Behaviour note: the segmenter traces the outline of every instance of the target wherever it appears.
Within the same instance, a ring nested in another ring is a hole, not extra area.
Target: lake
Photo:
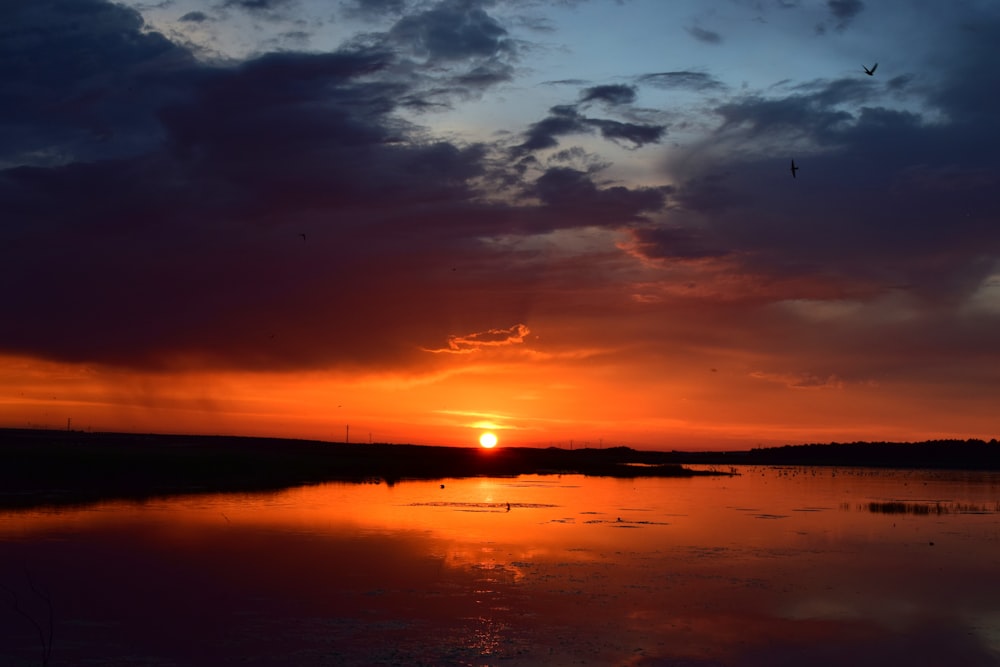
[[[1000,665],[1000,473],[740,466],[737,476],[618,479],[573,475],[456,479],[380,484],[324,484],[271,493],[188,496],[144,502],[107,502],[79,508],[0,512],[0,665],[445,665],[601,665],[683,667],[807,665]]]

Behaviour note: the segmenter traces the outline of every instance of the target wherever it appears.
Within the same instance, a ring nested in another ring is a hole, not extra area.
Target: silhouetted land
[[[790,446],[734,452],[650,452],[621,447],[569,450],[506,447],[491,449],[379,444],[348,444],[317,441],[216,436],[150,435],[37,430],[0,429],[0,507],[27,507],[123,498],[140,499],[176,494],[233,491],[261,491],[329,481],[394,483],[405,479],[437,479],[478,476],[512,476],[522,474],[576,474],[621,477],[686,477],[727,472],[690,470],[682,464],[737,465],[819,465],[1000,470],[1000,445],[995,441],[938,441],[919,443],[862,443]]]
[[[970,439],[966,440],[936,440],[912,443],[906,442],[862,442],[794,445],[729,452],[670,452],[663,460],[678,463],[720,465],[783,465],[828,466],[969,470],[1000,470],[1000,443],[995,439],[988,441]]]
[[[641,476],[686,477],[703,474],[663,460],[663,454],[622,448],[570,450],[504,447],[493,449],[380,444],[348,444],[317,441],[215,436],[151,435],[34,430],[0,429],[0,507],[21,507],[88,502],[116,498],[141,499],[174,494],[225,491],[260,491],[330,481],[394,483],[406,479],[436,479],[479,476],[512,476],[522,474],[578,474],[629,478]]]

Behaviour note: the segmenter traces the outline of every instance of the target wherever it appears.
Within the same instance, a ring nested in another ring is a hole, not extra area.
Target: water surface
[[[139,503],[113,502],[80,508],[0,513],[0,613],[0,665],[41,665],[48,645],[51,665],[635,665],[684,667],[782,665],[1000,665],[1000,478],[998,474],[854,469],[745,467],[734,477],[627,480],[573,476],[531,476],[376,484],[326,484],[267,494],[218,494]]]

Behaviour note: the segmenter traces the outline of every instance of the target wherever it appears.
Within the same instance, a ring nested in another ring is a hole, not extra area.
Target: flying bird
[[[863,67],[864,71],[867,75],[872,76],[877,68],[878,64],[877,61],[870,69],[866,66],[863,65]]]
[[[796,178],[796,173],[799,168],[795,163],[793,158],[791,161],[790,170],[793,177],[794,178]]]

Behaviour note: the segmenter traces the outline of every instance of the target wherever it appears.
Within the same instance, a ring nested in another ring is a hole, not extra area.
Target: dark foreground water
[[[75,509],[0,513],[0,665],[536,665],[751,666],[1000,665],[1000,475],[851,469],[741,468],[737,477],[621,480],[575,476],[452,480],[381,485],[330,484],[267,494],[188,497],[137,504],[116,502]]]

